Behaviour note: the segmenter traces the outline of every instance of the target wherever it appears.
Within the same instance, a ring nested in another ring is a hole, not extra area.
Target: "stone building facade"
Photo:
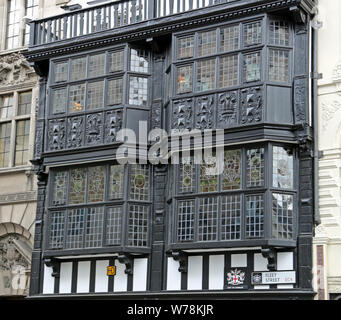
[[[314,287],[317,294],[316,299],[341,299],[341,182],[341,39],[340,34],[341,22],[338,17],[341,10],[341,1],[319,0],[318,11],[318,72],[323,73],[323,79],[319,80],[318,85],[319,136],[318,141],[320,154],[319,167],[319,208],[321,223],[316,229],[314,241]]]

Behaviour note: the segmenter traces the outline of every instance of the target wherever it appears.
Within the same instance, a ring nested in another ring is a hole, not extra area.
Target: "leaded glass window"
[[[18,120],[16,123],[16,129],[15,150],[15,166],[18,166],[27,164],[29,159],[29,147],[30,125],[30,120]]]
[[[64,62],[55,63],[54,72],[54,82],[63,82],[67,81],[68,77],[68,61]]]
[[[66,171],[59,171],[61,172],[56,172],[54,176],[53,187],[53,191],[52,201],[53,205],[62,205],[66,204],[67,198],[67,194],[68,176],[68,172]]]
[[[270,34],[269,37],[269,43],[272,45],[285,46],[289,46],[290,42],[290,36],[289,23],[285,21],[271,21],[269,25]]]
[[[185,157],[181,158],[182,162],[179,166],[179,191],[180,193],[193,192],[195,189],[195,167],[193,163],[193,158],[186,158]]]
[[[84,110],[85,98],[85,84],[76,84],[78,85],[74,85],[70,86],[69,99],[69,112],[73,113],[75,112],[79,112]]]
[[[198,237],[198,241],[216,241],[218,233],[217,231],[218,227],[217,223],[218,223],[218,197],[211,197],[209,198],[201,198],[199,206]]]
[[[183,59],[190,58],[194,56],[194,36],[186,36],[188,37],[179,38],[178,41],[178,59]]]
[[[105,53],[101,53],[101,54],[94,55],[90,55],[89,60],[89,77],[93,77],[100,76],[104,75],[105,71]]]
[[[208,60],[204,60],[198,61],[197,68],[197,81],[196,90],[198,91],[202,91],[211,90],[215,88],[215,59],[210,59]]]
[[[86,172],[87,172],[85,168],[77,168],[79,169],[75,169],[71,170],[70,188],[69,195],[69,203],[72,204],[78,204],[85,203],[86,178]]]
[[[241,165],[242,157],[241,150],[229,150],[224,152],[224,168],[222,176],[222,189],[223,191],[239,189],[241,188]]]
[[[293,189],[293,157],[292,150],[283,148],[283,147],[274,146],[273,149],[273,187],[287,189]]]
[[[244,82],[248,82],[259,81],[261,80],[261,73],[260,56],[260,52],[256,52],[254,53],[246,54],[244,55],[243,76]]]
[[[88,194],[88,202],[100,202],[104,200],[104,193],[105,167],[103,166],[98,166],[94,167],[90,167],[89,169]]]
[[[247,186],[250,187],[259,186],[263,186],[264,184],[264,148],[260,148],[258,149],[251,149],[247,151]]]
[[[120,104],[122,103],[123,91],[123,79],[121,78],[116,78],[118,79],[113,79],[108,81],[108,105],[113,105]]]
[[[131,177],[130,184],[130,199],[132,200],[147,201],[149,200],[149,167],[146,165],[142,165],[134,164],[136,165],[131,165],[131,169],[130,176]]]
[[[71,66],[70,77],[70,81],[82,80],[83,79],[86,77],[86,57],[82,57],[80,58],[76,58],[71,60]]]
[[[198,34],[198,56],[204,56],[216,53],[216,45],[217,41],[216,36],[216,30],[211,30],[213,31],[203,32]]]
[[[213,157],[210,159],[205,159],[203,164],[200,165],[200,192],[206,193],[209,192],[213,192],[218,191],[218,177],[216,168],[217,164],[217,163]]]
[[[123,197],[123,188],[124,170],[124,166],[122,165],[115,165],[110,167],[110,196],[109,194],[110,199],[119,199]]]
[[[247,46],[254,45],[258,44],[262,42],[262,31],[261,22],[259,21],[257,22],[249,23],[244,25],[244,45]]]
[[[52,212],[50,215],[50,227],[49,244],[49,248],[52,249],[58,249],[63,248],[64,239],[65,221],[65,212],[63,211],[59,211],[57,212]]]
[[[178,71],[177,80],[177,93],[185,93],[190,92],[192,91],[193,75],[193,64],[184,66],[178,68],[177,73]]]
[[[104,82],[102,81],[98,81],[96,82],[92,82],[88,84],[87,108],[87,110],[92,110],[96,109],[103,108],[104,104]]]
[[[249,238],[259,238],[264,236],[264,201],[263,196],[258,195],[246,196],[246,236]]]
[[[137,77],[131,76],[130,79],[129,100],[129,104],[134,105],[147,106],[148,98],[148,80],[147,78]]]
[[[293,239],[293,201],[294,199],[292,195],[288,195],[273,193],[272,196],[272,236],[277,239]]]
[[[240,31],[238,25],[234,26],[230,26],[222,28],[221,27],[220,34],[220,51],[222,52],[226,52],[236,50],[240,49],[239,48],[239,35]]]
[[[122,209],[121,205],[116,207],[112,207],[108,208],[107,212],[106,231],[106,237],[107,245],[119,245],[121,242],[121,232],[122,224],[121,226],[122,216]]]
[[[65,113],[66,109],[67,99],[67,90],[66,88],[62,88],[60,89],[55,89],[53,92],[53,113],[56,114],[61,113]]]
[[[195,208],[195,204],[194,200],[188,200],[186,201],[179,201],[178,206],[178,216],[177,235],[177,239],[179,242],[192,241],[194,240],[194,226]]]
[[[117,51],[110,53],[109,58],[109,72],[114,72],[123,71],[124,69],[124,50],[120,50],[118,51]]]
[[[83,208],[78,208],[80,209],[76,209],[70,210],[68,212],[67,227],[66,248],[69,249],[83,248],[84,232],[84,223],[85,209]]]
[[[148,235],[149,227],[148,229],[149,217],[149,209],[147,206],[135,205],[130,205],[129,210],[128,243],[131,246],[143,247],[148,245]]]
[[[97,247],[101,247],[102,245],[103,230],[104,214],[104,208],[102,207],[96,207],[94,208],[89,208],[88,210],[86,222],[85,247],[90,248]]]
[[[227,56],[219,58],[219,87],[222,88],[226,88],[231,86],[238,85],[238,70],[239,62],[238,55],[230,55],[232,56]]]
[[[229,196],[222,196],[222,208],[221,210],[222,214],[221,223],[221,228],[222,240],[237,240],[241,238],[241,195],[231,195]]]
[[[147,51],[141,50],[131,49],[130,68],[131,71],[142,73],[148,73],[149,60],[149,56]]]
[[[288,82],[289,80],[289,51],[284,50],[270,49],[269,52],[269,80],[274,81],[284,82]]]

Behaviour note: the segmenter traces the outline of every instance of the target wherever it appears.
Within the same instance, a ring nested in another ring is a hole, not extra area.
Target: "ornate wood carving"
[[[57,278],[60,277],[60,264],[56,259],[50,258],[46,258],[45,257],[44,262],[47,267],[52,267],[53,273],[52,271],[52,276]]]
[[[57,150],[64,150],[65,148],[65,136],[66,132],[65,123],[65,119],[56,119],[52,120],[49,120],[48,129],[48,149],[52,151]]]
[[[162,108],[162,102],[160,101],[156,102],[154,102],[152,106],[152,120],[151,118],[152,125],[152,129],[159,128],[161,128],[161,119],[162,111],[161,106]]]
[[[37,121],[36,124],[35,138],[34,153],[34,157],[35,159],[39,159],[41,156],[43,148],[44,127],[44,121]]]
[[[197,110],[196,113],[196,121],[195,119],[196,124],[196,128],[201,130],[210,129],[212,128],[214,121],[214,97],[215,96],[211,95],[210,96],[206,96],[200,97],[196,99],[195,110]]]
[[[277,270],[277,254],[275,249],[271,247],[265,247],[261,249],[262,256],[268,260],[268,263],[267,268],[270,270],[268,271],[273,271]]]
[[[262,121],[263,106],[262,93],[261,87],[251,87],[253,88],[248,88],[241,90],[241,110],[242,114],[241,117],[241,123],[243,124],[256,123]]]
[[[89,145],[94,145],[101,144],[103,140],[103,128],[102,113],[97,113],[95,114],[87,115],[86,120],[86,144]]]
[[[191,130],[193,127],[193,100],[191,99],[182,99],[184,100],[179,100],[174,102],[173,107],[172,124],[171,128],[174,129],[182,130],[186,129]]]
[[[294,80],[294,108],[295,122],[297,123],[301,123],[306,121],[306,113],[307,91],[307,82],[306,78],[298,78]]]
[[[116,142],[117,133],[122,127],[123,115],[123,111],[121,110],[113,110],[115,111],[110,111],[106,112],[105,119],[105,135],[104,142],[107,143],[111,143]]]
[[[238,121],[238,91],[230,91],[232,92],[227,92],[219,95],[218,102],[218,112],[217,127],[220,128],[228,128],[232,126],[237,125]]]
[[[181,251],[172,251],[171,253],[174,260],[179,262],[179,266],[180,264],[178,271],[182,273],[187,273],[188,261],[187,256]]]
[[[129,275],[132,275],[133,273],[133,269],[132,267],[133,263],[133,259],[131,255],[127,253],[120,253],[118,257],[118,261],[126,266],[125,273]]]
[[[67,138],[67,148],[76,148],[80,147],[84,145],[84,137],[83,139],[84,133],[84,117],[80,116],[78,117],[73,117],[68,119]]]

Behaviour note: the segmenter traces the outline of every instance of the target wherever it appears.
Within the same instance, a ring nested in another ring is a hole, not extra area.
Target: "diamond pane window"
[[[243,76],[244,82],[248,82],[259,81],[261,80],[261,66],[260,62],[261,60],[260,53],[258,52],[256,53],[246,54],[244,55]]]
[[[130,68],[131,71],[143,73],[148,73],[148,68],[149,64],[148,57],[148,52],[147,52],[143,50],[139,50],[131,49]]]
[[[259,238],[264,236],[264,201],[263,196],[257,195],[247,196],[246,199],[246,237],[251,238]]]
[[[219,87],[221,88],[225,88],[231,86],[238,85],[238,70],[239,62],[238,55],[230,55],[232,56],[227,56],[219,58]]]
[[[193,65],[185,65],[187,66],[180,67],[178,68],[177,77],[177,93],[185,93],[190,92],[192,91],[193,75]]]
[[[275,192],[272,196],[272,236],[277,239],[293,239],[293,196],[291,195],[275,194]]]
[[[86,178],[86,169],[82,168],[79,168],[71,170],[70,186],[69,197],[69,203],[72,204],[78,204],[85,203]]]
[[[95,167],[91,167],[89,168],[88,189],[88,202],[100,202],[104,200],[104,196],[105,174],[105,167],[103,166],[97,166]]]
[[[0,168],[7,167],[9,166],[10,156],[10,149],[11,129],[11,122],[6,122],[8,123],[1,123],[0,126]]]
[[[107,245],[119,245],[121,242],[121,232],[122,224],[121,226],[122,216],[122,209],[121,205],[116,207],[112,207],[108,208],[107,212],[106,231],[106,239]]]
[[[92,110],[96,109],[103,108],[104,104],[104,82],[102,81],[98,81],[96,82],[92,82],[88,84],[87,108],[87,110]]]
[[[179,201],[178,206],[178,217],[177,236],[177,240],[180,242],[193,241],[194,239],[194,225],[195,213],[195,204],[194,200],[187,200],[185,201]]]
[[[199,33],[198,38],[198,55],[199,57],[208,55],[216,53],[216,45],[217,41],[216,36],[216,30],[212,30],[207,32]]]
[[[179,166],[179,176],[180,174],[179,181],[179,191],[180,193],[193,192],[195,189],[195,167],[193,163],[193,158],[181,158],[182,162]]]
[[[247,46],[254,45],[258,44],[262,42],[262,34],[261,21],[247,24],[244,25],[244,45]]]
[[[289,46],[290,38],[289,23],[284,21],[271,21],[269,26],[270,32],[270,41],[269,41],[271,45],[288,46]]]
[[[227,52],[239,49],[239,36],[240,30],[238,25],[236,26],[232,26],[221,28],[220,33],[220,52]]]
[[[148,241],[149,209],[147,206],[135,205],[130,205],[129,208],[128,244],[131,246],[144,247],[148,245]]]
[[[198,231],[198,241],[213,241],[217,240],[218,231],[217,233],[218,225],[217,226],[218,218],[218,201],[217,197],[212,197],[210,198],[201,198],[200,201],[199,208]]]
[[[134,105],[147,106],[148,98],[148,78],[136,77],[131,76],[130,78],[129,99],[129,104]]]
[[[204,60],[198,61],[197,68],[197,81],[196,90],[198,91],[202,91],[211,90],[215,88],[215,68],[216,62],[215,64],[216,59],[211,59],[207,60]]]
[[[108,83],[108,98],[107,96],[108,101],[108,105],[113,105],[120,104],[122,103],[123,91],[123,80],[122,78],[118,78],[118,79],[109,80]]]
[[[76,84],[78,85],[74,85],[70,86],[69,101],[69,112],[73,113],[74,112],[84,111],[85,97],[85,84]]]
[[[29,92],[25,92],[19,93],[18,110],[18,116],[25,115],[29,115],[31,112],[32,97],[32,93],[30,90]]]
[[[242,188],[241,187],[241,162],[242,158],[241,150],[230,150],[224,152],[224,168],[222,176],[222,191],[233,190]]]
[[[230,196],[223,196],[221,202],[222,200],[221,215],[221,240],[236,240],[241,238],[241,195],[232,195]]]
[[[84,207],[79,209],[68,210],[67,228],[66,247],[68,249],[70,249],[83,248],[84,232],[84,227],[85,211]]]
[[[289,82],[289,51],[273,49],[269,49],[269,81]]]
[[[6,95],[0,96],[0,120],[3,119],[5,119],[13,116],[14,114],[14,109],[13,105],[14,101],[13,98],[13,94],[9,94],[11,95]]]
[[[124,166],[122,165],[115,165],[110,167],[110,191],[109,198],[112,199],[119,199],[123,197],[123,186],[124,170]]]
[[[193,57],[194,53],[194,36],[186,36],[188,37],[179,38],[178,41],[178,59],[184,59]]]
[[[218,185],[219,177],[217,173],[216,167],[217,165],[215,157],[210,159],[205,159],[203,164],[200,165],[200,192],[206,193],[209,192],[213,192],[218,191]]]
[[[253,149],[247,150],[247,186],[249,187],[262,186],[264,185],[264,148],[259,148],[261,149]]]
[[[53,187],[52,204],[55,205],[62,205],[66,204],[67,196],[68,175],[68,171],[59,171],[61,172],[56,172],[54,176]]]
[[[109,58],[109,72],[114,72],[123,71],[124,69],[124,51],[122,50],[118,51],[117,51],[110,53]]]
[[[71,60],[71,64],[70,81],[82,80],[83,79],[86,77],[86,57],[82,57],[80,58],[76,58]]]
[[[67,99],[67,90],[66,88],[63,88],[59,89],[55,89],[53,92],[53,114],[64,113],[65,113],[66,109]]]
[[[102,207],[96,207],[94,208],[89,208],[88,210],[86,222],[85,248],[86,247],[88,248],[101,247],[102,245],[103,230],[104,208]]]
[[[50,227],[49,242],[49,248],[52,249],[59,249],[63,248],[64,244],[64,240],[65,218],[65,212],[63,211],[60,211],[56,212],[51,212],[50,215],[50,224],[49,229]]]
[[[54,69],[54,82],[63,82],[67,81],[68,77],[68,62],[59,62],[61,63],[56,63]]]
[[[287,189],[293,189],[293,157],[292,150],[286,150],[282,147],[274,146],[273,149],[273,187]]]
[[[105,53],[100,53],[102,54],[92,55],[89,58],[89,77],[93,77],[100,76],[104,75],[105,71]]]
[[[148,165],[140,165],[136,164],[131,166],[130,179],[131,177],[130,184],[130,199],[132,200],[147,201],[149,200],[149,169]]]
[[[29,150],[29,146],[30,124],[30,120],[21,120],[16,122],[16,129],[15,150],[15,164],[16,166],[25,165],[27,164],[29,160],[28,156]]]

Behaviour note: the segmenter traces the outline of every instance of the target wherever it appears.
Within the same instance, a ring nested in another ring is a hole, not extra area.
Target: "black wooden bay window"
[[[50,189],[48,235],[47,250],[79,249],[123,247],[149,247],[150,219],[150,167],[146,165],[108,165],[85,166],[51,171]]]
[[[262,145],[252,145],[225,149],[223,156],[224,162],[224,169],[221,175],[214,175],[215,157],[201,164],[194,164],[194,156],[182,157],[180,163],[172,173],[174,180],[178,182],[171,188],[175,194],[173,205],[174,210],[172,243],[184,245],[187,243],[247,240],[283,240],[290,241],[295,240],[295,229],[296,209],[294,205],[297,191],[294,176],[296,171],[295,148],[270,143]]]

